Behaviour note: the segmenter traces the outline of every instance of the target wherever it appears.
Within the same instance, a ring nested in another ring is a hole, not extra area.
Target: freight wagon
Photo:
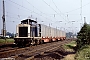
[[[61,40],[64,40],[66,37],[66,33],[65,32],[55,28],[52,28],[52,27],[41,24],[37,24],[37,21],[36,21],[29,19],[24,19],[26,20],[22,20],[21,23],[16,26],[16,37],[14,38],[16,45],[20,46],[24,46],[38,44],[49,42]]]

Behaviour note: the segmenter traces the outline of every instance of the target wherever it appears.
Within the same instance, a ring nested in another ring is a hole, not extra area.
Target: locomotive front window
[[[28,27],[19,27],[19,37],[28,37]]]

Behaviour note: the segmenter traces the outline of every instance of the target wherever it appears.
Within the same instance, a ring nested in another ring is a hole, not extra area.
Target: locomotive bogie
[[[37,37],[39,38],[35,37],[34,38],[32,37],[28,38],[30,37],[17,37],[19,38],[14,38],[16,45],[21,46],[26,46],[31,45],[35,45],[43,43],[43,40],[41,40],[41,37]]]

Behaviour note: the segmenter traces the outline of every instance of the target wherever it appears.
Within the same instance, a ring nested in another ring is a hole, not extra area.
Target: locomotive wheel
[[[44,40],[41,40],[41,44],[45,43],[44,42]]]
[[[58,42],[58,39],[55,41]]]
[[[38,39],[37,42],[38,46],[40,43],[40,41]]]

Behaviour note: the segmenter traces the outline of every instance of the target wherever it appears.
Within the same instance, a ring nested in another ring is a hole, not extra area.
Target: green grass
[[[74,60],[75,54],[73,54],[74,50],[74,49],[76,46],[76,41],[71,41],[70,43],[63,45],[63,49],[64,47],[65,51],[70,52],[72,53],[68,53],[64,59],[62,60]]]
[[[14,39],[6,39],[6,42],[4,39],[0,39],[0,44],[5,43],[5,42],[8,43],[14,43]]]
[[[90,45],[85,45],[87,46],[83,46],[75,55],[75,60],[90,60]],[[76,43],[77,42],[73,41],[67,44],[63,45],[64,49],[73,49],[75,47]]]
[[[90,60],[90,45],[85,45],[87,46],[82,47],[80,51],[76,53],[76,60]]]
[[[63,45],[64,49],[72,49],[76,46],[76,42],[74,41],[71,42],[67,44]]]

